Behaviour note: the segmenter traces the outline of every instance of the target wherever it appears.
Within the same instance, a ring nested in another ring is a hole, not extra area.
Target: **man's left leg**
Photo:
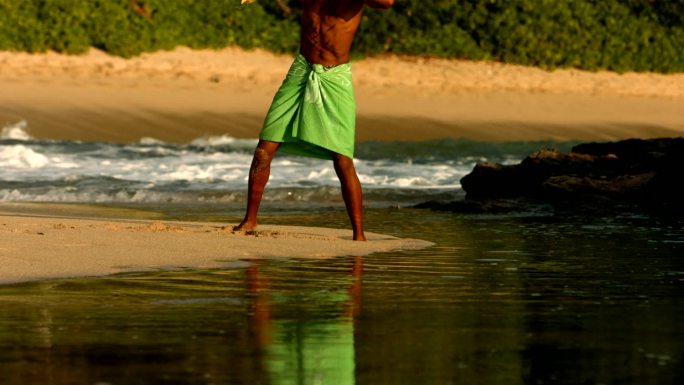
[[[363,219],[362,192],[360,183],[352,159],[348,157],[338,154],[333,154],[333,159],[334,167],[341,184],[342,194],[351,223],[353,231],[353,239],[356,241],[366,241],[363,229]]]

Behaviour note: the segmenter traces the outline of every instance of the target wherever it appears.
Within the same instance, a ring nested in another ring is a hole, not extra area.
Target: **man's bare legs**
[[[256,229],[258,212],[265,187],[270,175],[270,165],[280,143],[262,140],[258,143],[250,169],[248,187],[248,198],[246,214],[242,222],[234,227],[235,231]],[[362,189],[354,165],[353,160],[343,155],[333,154],[333,161],[334,167],[341,184],[342,194],[351,223],[353,231],[353,239],[359,241],[366,241],[363,226]]]
[[[353,229],[353,239],[356,241],[366,241],[363,229],[363,219],[362,192],[360,183],[352,159],[339,154],[333,154],[333,159],[334,167],[341,184],[342,194],[346,207],[347,212]]]
[[[237,231],[242,230],[254,230],[257,226],[257,218],[258,212],[266,184],[269,178],[271,162],[281,143],[260,140],[255,150],[249,173],[248,190],[248,197],[246,213],[242,222],[233,229]]]

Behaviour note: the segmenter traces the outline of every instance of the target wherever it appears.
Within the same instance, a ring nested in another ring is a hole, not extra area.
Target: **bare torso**
[[[301,19],[301,31],[300,52],[310,63],[321,64],[327,66],[340,64],[349,62],[350,51],[354,36],[359,26],[364,5],[364,0],[300,0],[303,8]]]

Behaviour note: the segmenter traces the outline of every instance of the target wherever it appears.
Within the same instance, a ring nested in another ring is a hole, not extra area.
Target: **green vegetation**
[[[210,0],[204,1],[180,0],[0,0],[0,50],[39,52],[50,50],[75,54],[82,53],[92,46],[112,54],[127,57],[145,52],[171,48],[181,45],[197,48],[220,48],[230,45],[237,45],[247,48],[262,47],[280,52],[296,50],[298,42],[298,28],[295,19],[281,17],[275,11],[259,5],[241,7],[238,0]]]
[[[366,10],[354,48],[356,57],[385,52],[500,61],[553,68],[560,67],[575,67],[594,70],[684,72],[684,0],[401,0],[389,11]],[[69,53],[81,53],[93,46],[115,55],[126,56],[183,45],[195,48],[219,48],[235,44],[246,48],[261,47],[277,52],[293,52],[297,49],[299,4],[297,0],[262,0],[250,6],[240,6],[238,0],[0,0],[0,50],[39,52],[50,50]]]

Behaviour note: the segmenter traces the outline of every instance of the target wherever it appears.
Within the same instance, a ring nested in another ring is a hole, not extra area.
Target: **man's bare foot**
[[[365,234],[361,233],[362,234],[354,234],[353,239],[355,241],[367,241]]]
[[[244,220],[241,223],[236,226],[232,227],[232,231],[251,231],[256,229],[258,224]]]

